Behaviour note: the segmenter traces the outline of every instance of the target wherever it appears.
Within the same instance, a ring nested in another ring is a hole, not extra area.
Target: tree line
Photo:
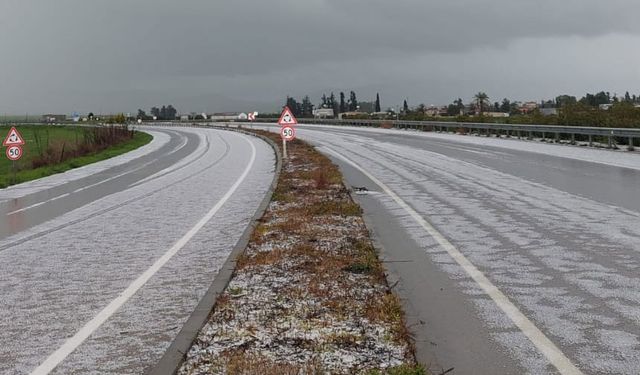
[[[314,109],[322,108],[327,109],[333,109],[334,115],[350,112],[381,112],[380,94],[378,92],[374,101],[368,102],[358,102],[356,91],[350,91],[348,100],[344,92],[339,92],[339,97],[337,99],[333,91],[329,95],[323,94],[318,105],[314,105],[308,95],[299,100],[289,96],[286,99],[286,105],[293,113],[297,117],[305,118],[306,117],[313,117],[313,113]]]
[[[613,105],[617,103],[626,103],[635,105],[640,104],[640,95],[632,95],[627,91],[623,97],[619,97],[615,94],[611,95],[610,92],[601,91],[595,94],[587,93],[578,100],[577,97],[569,95],[560,95],[552,100],[543,100],[537,104],[537,108],[547,108],[560,109],[568,106],[580,104],[585,106],[594,107],[599,107],[603,105]],[[521,113],[519,106],[521,103],[504,98],[501,102],[490,103],[488,95],[484,92],[480,92],[473,97],[472,105],[482,113],[488,111],[516,114]],[[461,107],[462,103],[460,97],[449,106],[451,106],[457,109]]]
[[[465,105],[462,99],[458,98],[446,107],[445,116],[460,122],[494,122],[501,123],[579,126],[608,127],[640,127],[640,95],[633,95],[627,92],[622,97],[603,91],[595,93],[587,93],[580,98],[570,95],[559,95],[555,99],[524,103],[536,105],[531,107],[522,107],[523,103],[504,98],[499,102],[491,102],[489,96],[483,92],[477,93],[469,104]],[[425,105],[421,104],[414,109],[405,110],[400,118],[408,120],[427,120],[431,118]],[[488,112],[509,114],[509,117],[492,117]],[[554,109],[549,112],[545,109]]]
[[[507,98],[492,102],[488,94],[481,91],[474,95],[470,102],[465,103],[462,98],[457,98],[444,107],[431,108],[423,104],[411,108],[405,99],[397,118],[408,120],[427,120],[439,115],[443,120],[510,123],[612,127],[640,127],[640,96],[627,91],[621,96],[604,91],[593,93],[587,93],[580,98],[565,94],[557,96],[553,99],[525,103]],[[352,112],[365,118],[369,117],[368,113],[381,111],[380,95],[378,92],[374,101],[359,101],[355,91],[351,91],[347,94],[341,91],[337,96],[332,92],[322,95],[318,104],[314,105],[308,95],[299,100],[288,96],[285,103],[297,117],[313,117],[313,111],[317,108],[333,109],[335,117],[342,113]],[[496,116],[495,113],[502,113],[506,116]],[[395,112],[391,107],[386,112]]]
[[[156,107],[152,107],[150,111],[150,116],[142,109],[138,109],[137,119],[150,120],[155,118],[157,120],[176,120],[178,112],[172,105],[164,105],[160,108]]]

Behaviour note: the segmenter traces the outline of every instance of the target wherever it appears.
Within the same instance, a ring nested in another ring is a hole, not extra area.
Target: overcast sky
[[[640,95],[640,1],[632,0],[221,0],[0,0],[0,114],[134,111],[172,103],[180,112],[269,110],[283,104],[286,94],[298,97],[308,94],[317,105],[322,92],[356,90],[359,100],[370,100],[380,91],[383,108],[398,105],[407,97],[411,106],[449,103],[458,96],[469,102],[476,92],[485,91],[494,102],[506,97],[519,100],[539,100],[565,93],[576,95],[602,90],[623,94],[627,90]]]

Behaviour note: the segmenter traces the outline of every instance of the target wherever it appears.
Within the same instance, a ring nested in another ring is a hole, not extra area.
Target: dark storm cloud
[[[0,71],[0,99],[10,103],[13,97],[7,93],[12,89],[17,97],[28,98],[27,92],[39,88],[42,102],[54,92],[60,94],[52,102],[63,105],[65,98],[95,100],[122,102],[123,98],[138,99],[142,96],[160,101],[163,91],[167,98],[199,95],[197,86],[191,89],[186,85],[189,77],[206,79],[219,93],[234,91],[233,80],[249,76],[261,83],[259,98],[269,102],[269,79],[279,79],[279,72],[332,66],[336,69],[325,71],[337,81],[348,85],[351,77],[370,62],[395,60],[400,66],[433,54],[448,54],[452,61],[474,51],[504,49],[525,38],[592,38],[616,34],[637,35],[640,31],[636,18],[640,11],[640,3],[635,1],[551,0],[445,0],[437,1],[341,0],[209,1],[119,0],[4,0],[0,6]],[[323,82],[309,82],[296,90],[311,92],[325,88]],[[405,80],[418,72],[396,72],[395,80]],[[372,80],[371,85],[389,86],[384,77]],[[372,76],[380,76],[383,72],[372,72]]]

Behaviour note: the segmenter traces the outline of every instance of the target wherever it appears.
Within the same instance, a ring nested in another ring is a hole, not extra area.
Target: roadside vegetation
[[[553,99],[549,100],[523,102],[506,98],[494,102],[486,92],[477,92],[466,104],[461,97],[446,106],[429,106],[422,104],[412,107],[405,99],[401,107],[388,107],[382,112],[380,93],[368,101],[358,100],[355,92],[351,91],[348,96],[342,91],[337,97],[332,91],[329,95],[323,94],[318,105],[315,105],[307,95],[300,100],[290,97],[286,97],[286,104],[297,118],[313,118],[314,110],[319,108],[332,110],[333,115],[326,116],[332,118],[340,115],[347,119],[377,119],[417,121],[442,121],[548,125],[635,128],[640,128],[640,96],[627,92],[621,96],[602,91],[594,94],[588,93],[580,98],[569,95],[560,95]],[[277,118],[279,113],[262,113],[259,118]]]
[[[425,375],[426,370],[415,362],[413,347],[400,302],[387,283],[383,267],[372,244],[361,216],[361,209],[351,198],[337,167],[308,144],[296,140],[287,146],[290,158],[286,160],[270,205],[257,226],[244,253],[237,261],[237,267],[228,286],[218,299],[207,324],[202,328],[178,374],[366,374]],[[266,132],[259,132],[280,144],[279,136]]]
[[[484,114],[480,115],[432,116],[420,113],[410,113],[400,118],[404,120],[433,121],[478,122],[483,123],[516,124],[556,125],[569,126],[605,127],[624,128],[640,128],[640,107],[628,102],[613,103],[607,110],[581,103],[566,104],[558,108],[556,114],[545,115],[539,108],[527,113],[514,113],[507,117],[492,117]]]
[[[14,164],[3,155],[0,159],[0,188],[40,178],[110,158],[135,149],[150,142],[152,138],[149,134],[130,130],[124,125],[113,125],[98,127],[55,126],[37,125],[16,127],[26,141],[23,157]],[[0,126],[0,133],[3,137],[8,133],[10,126]]]

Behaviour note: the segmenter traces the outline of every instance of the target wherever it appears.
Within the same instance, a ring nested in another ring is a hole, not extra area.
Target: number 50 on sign
[[[291,141],[296,138],[295,137],[295,130],[293,127],[289,126],[285,126],[281,128],[281,136],[283,140],[287,141]]]
[[[15,161],[19,160],[22,156],[23,152],[22,153],[22,148],[19,146],[11,146],[6,149],[6,155],[9,160]]]

